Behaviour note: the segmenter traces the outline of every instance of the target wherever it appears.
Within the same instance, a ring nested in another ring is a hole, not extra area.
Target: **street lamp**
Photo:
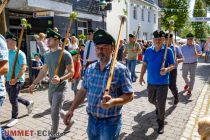
[[[105,0],[100,0],[99,5],[101,8],[102,9],[104,10],[107,4]]]
[[[105,29],[105,23],[104,18],[105,14],[104,16],[105,6],[106,8],[107,4],[105,0],[100,0],[99,2],[99,6],[102,13],[102,19],[103,29]]]

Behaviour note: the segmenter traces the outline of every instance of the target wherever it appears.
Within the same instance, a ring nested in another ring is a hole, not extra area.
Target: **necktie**
[[[92,41],[90,41],[88,47],[86,58],[87,60],[89,58],[90,50],[91,45]]]

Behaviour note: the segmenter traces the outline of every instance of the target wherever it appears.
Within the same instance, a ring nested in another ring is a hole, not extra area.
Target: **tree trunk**
[[[175,39],[175,44],[176,42],[176,33],[178,32],[174,31]]]
[[[0,34],[5,34],[7,30],[6,24],[5,11],[1,11],[3,12],[0,14]]]

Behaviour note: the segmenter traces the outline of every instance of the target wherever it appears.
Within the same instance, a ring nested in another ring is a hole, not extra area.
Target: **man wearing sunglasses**
[[[187,94],[187,95],[191,95],[192,93],[193,88],[195,80],[195,72],[197,67],[198,57],[202,56],[202,54],[201,49],[199,45],[194,43],[194,35],[192,33],[188,33],[186,37],[187,37],[187,44],[183,44],[185,45],[181,46],[181,49],[183,56],[182,75],[183,79],[184,79],[185,83],[184,89],[188,91]],[[188,73],[189,75],[190,78],[188,78]]]

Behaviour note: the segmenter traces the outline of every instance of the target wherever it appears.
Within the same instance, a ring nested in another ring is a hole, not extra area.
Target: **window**
[[[143,12],[141,12],[142,16],[141,14],[141,20],[144,21],[144,9],[140,10]]]
[[[148,22],[150,22],[150,11],[148,11]]]
[[[156,14],[154,14],[154,23],[156,23]]]
[[[137,7],[134,7],[133,10],[133,18],[136,19],[137,19]]]

